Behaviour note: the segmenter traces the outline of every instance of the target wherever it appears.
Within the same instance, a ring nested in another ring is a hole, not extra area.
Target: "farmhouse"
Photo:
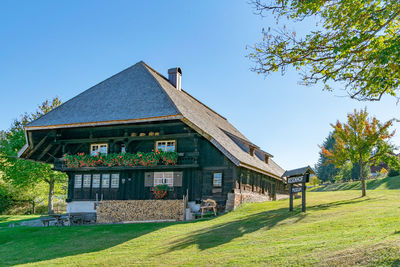
[[[219,210],[231,210],[241,203],[247,201],[273,200],[288,196],[288,190],[282,178],[285,171],[273,161],[272,156],[250,141],[222,116],[196,99],[181,88],[182,72],[180,68],[172,68],[168,70],[168,79],[141,61],[85,91],[24,127],[27,143],[19,153],[19,157],[54,164],[54,169],[64,172],[68,175],[68,212],[97,212],[98,219],[106,222],[110,221],[156,219],[182,219],[182,201],[185,197],[192,210],[197,209],[202,200],[211,199],[217,201]],[[164,200],[155,200],[154,187],[161,184],[168,185],[168,191]]]

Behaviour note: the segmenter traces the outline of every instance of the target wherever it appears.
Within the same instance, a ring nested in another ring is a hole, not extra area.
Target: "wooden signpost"
[[[309,180],[310,173],[307,173],[301,176],[289,177],[287,180],[287,182],[290,186],[289,190],[290,196],[289,211],[293,211],[293,202],[294,194],[297,193],[301,192],[302,194],[302,212],[306,212],[306,185],[305,185]]]

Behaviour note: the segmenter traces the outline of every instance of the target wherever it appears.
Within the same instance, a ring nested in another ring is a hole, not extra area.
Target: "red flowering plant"
[[[79,153],[75,155],[64,154],[64,160],[66,167],[70,168],[89,167],[105,167],[122,166],[127,167],[144,166],[148,166],[153,167],[159,164],[170,165],[175,165],[179,155],[175,152],[167,152],[159,150],[145,153],[143,152],[138,152],[133,154],[129,153],[109,154],[106,155],[100,154],[93,156],[82,153]]]
[[[156,199],[164,199],[166,197],[168,190],[168,185],[162,184],[160,185],[154,186],[152,190],[153,194]]]

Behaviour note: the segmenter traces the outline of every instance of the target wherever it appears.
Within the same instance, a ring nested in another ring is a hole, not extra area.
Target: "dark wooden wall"
[[[236,188],[240,188],[273,196],[276,192],[285,191],[286,189],[283,183],[273,178],[242,168],[237,167],[205,138],[200,136],[181,122],[170,122],[138,126],[131,126],[106,127],[75,129],[67,129],[57,133],[57,144],[64,144],[63,152],[72,154],[81,153],[89,153],[91,143],[103,143],[105,139],[109,146],[109,153],[116,153],[120,152],[120,145],[124,143],[129,153],[142,152],[149,152],[155,148],[155,141],[160,140],[167,136],[175,136],[177,153],[198,153],[198,163],[196,167],[185,168],[179,165],[161,169],[156,168],[124,170],[82,170],[67,171],[70,178],[68,196],[68,200],[95,200],[97,195],[99,200],[103,195],[103,199],[154,199],[151,188],[144,185],[145,171],[183,171],[182,186],[174,187],[168,194],[169,199],[180,199],[189,192],[189,200],[199,202],[203,199],[210,198],[217,200],[220,205],[224,205],[228,194]],[[120,173],[119,189],[84,189],[78,190],[74,189],[73,176],[78,173],[83,174],[88,173],[92,174],[115,173]],[[160,136],[148,136],[142,140],[138,138],[130,138],[132,132],[138,133],[151,131],[159,132]],[[222,187],[218,188],[213,186],[213,176],[214,172],[222,172]],[[61,152],[57,156],[62,156]]]

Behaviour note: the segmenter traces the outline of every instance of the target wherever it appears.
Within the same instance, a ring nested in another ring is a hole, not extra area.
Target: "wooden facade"
[[[277,194],[288,192],[281,177],[285,171],[272,160],[272,156],[252,143],[222,116],[199,101],[183,90],[180,85],[182,71],[178,68],[170,69],[170,81],[143,62],[138,63],[89,89],[26,126],[25,131],[27,143],[19,153],[19,157],[54,164],[54,169],[67,173],[69,178],[67,202],[78,202],[102,200],[140,200],[153,199],[152,189],[155,182],[162,181],[170,184],[167,199],[182,199],[184,195],[191,201],[199,202],[204,199],[211,198],[217,201],[220,207],[224,206],[230,193],[240,191],[252,192],[275,199]],[[65,164],[64,155],[89,154],[95,149],[108,153],[148,153],[157,148],[157,144],[164,142],[166,147],[171,141],[178,158],[175,165],[165,165],[159,164],[155,166],[72,167]]]
[[[54,159],[54,169],[68,173],[69,178],[68,187],[68,201],[123,200],[146,199],[155,199],[151,190],[153,186],[145,183],[146,174],[157,172],[171,172],[182,175],[180,183],[174,183],[167,195],[167,199],[182,199],[187,193],[190,201],[200,201],[207,198],[212,198],[218,201],[221,206],[225,205],[227,194],[232,192],[236,188],[268,195],[272,198],[278,188],[282,187],[283,183],[274,178],[236,166],[206,139],[180,121],[171,121],[152,124],[114,126],[90,128],[78,128],[66,129],[50,132],[44,138],[39,132],[34,134],[34,139],[39,143],[43,138],[52,140],[50,143],[55,155],[48,156],[48,160]],[[108,153],[120,153],[121,144],[125,145],[127,153],[144,152],[149,152],[155,149],[155,143],[161,140],[175,140],[178,157],[177,165],[171,166],[160,165],[153,167],[136,166],[132,167],[92,167],[70,168],[66,167],[62,158],[63,154],[90,153],[90,144],[106,143],[108,147]],[[222,173],[222,183],[220,187],[213,186],[213,173]],[[113,178],[118,180],[118,185],[112,183]]]

